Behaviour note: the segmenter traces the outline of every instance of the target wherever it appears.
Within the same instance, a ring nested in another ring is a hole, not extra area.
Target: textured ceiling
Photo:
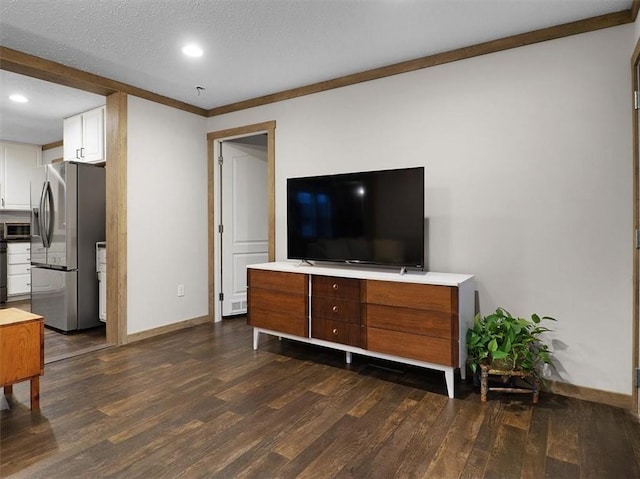
[[[207,109],[477,43],[630,8],[632,0],[163,0],[1,0],[0,5],[0,45],[116,80]],[[197,42],[205,51],[200,59],[186,59],[179,50],[188,41]],[[195,86],[206,87],[198,96]]]

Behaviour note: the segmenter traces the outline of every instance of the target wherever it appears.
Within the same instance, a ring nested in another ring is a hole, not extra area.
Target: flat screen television
[[[288,258],[293,259],[423,268],[424,264],[424,167],[293,178],[287,179],[287,224]]]

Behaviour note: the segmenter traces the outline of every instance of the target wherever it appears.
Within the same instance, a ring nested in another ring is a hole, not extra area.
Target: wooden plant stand
[[[521,371],[511,371],[507,370],[493,369],[488,365],[481,365],[481,401],[486,403],[488,391],[498,391],[512,393],[527,393],[532,394],[532,403],[538,403],[539,391],[539,382],[538,378]],[[518,377],[522,379],[531,379],[532,388],[496,387],[489,387],[489,375],[496,376],[500,376],[502,380],[503,384],[505,384],[513,377]]]

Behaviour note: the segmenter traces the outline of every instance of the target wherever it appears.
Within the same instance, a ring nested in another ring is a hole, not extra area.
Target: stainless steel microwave
[[[30,239],[30,223],[20,223],[15,222],[11,223],[4,223],[3,234],[4,239],[13,240]]]

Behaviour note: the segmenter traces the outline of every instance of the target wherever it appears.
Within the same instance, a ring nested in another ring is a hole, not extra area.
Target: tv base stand
[[[260,333],[344,351],[346,363],[351,363],[353,354],[382,359],[444,372],[448,396],[454,398],[454,372],[459,368],[462,379],[466,378],[466,331],[473,321],[474,288],[472,275],[415,272],[400,274],[386,270],[357,269],[352,267],[297,266],[291,263],[269,263],[248,266],[248,322],[253,328],[253,349],[258,350]]]

